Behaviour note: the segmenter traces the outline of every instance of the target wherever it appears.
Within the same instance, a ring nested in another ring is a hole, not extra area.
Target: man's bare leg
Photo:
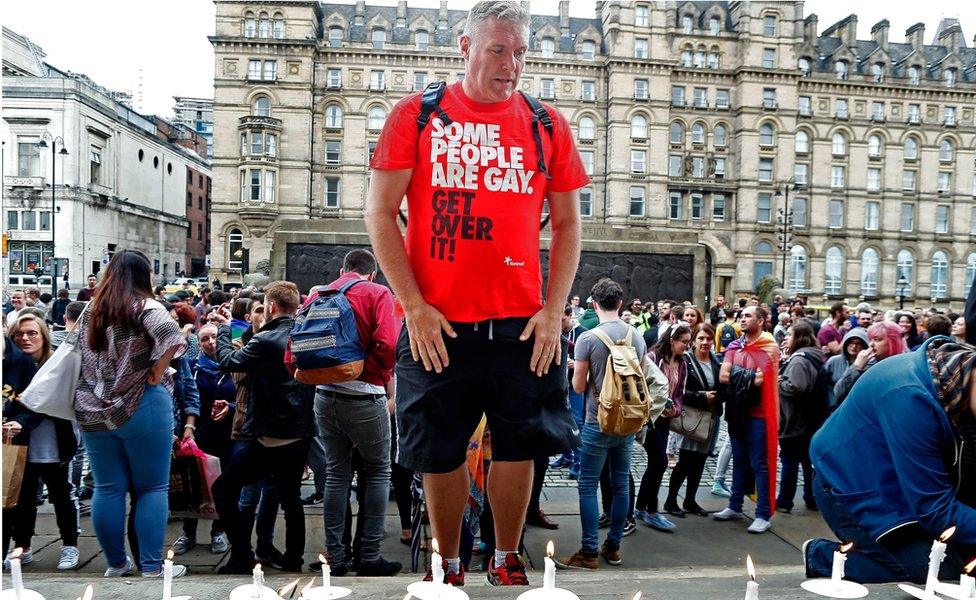
[[[463,463],[458,469],[448,473],[427,473],[423,474],[424,490],[433,537],[437,539],[441,556],[445,558],[454,558],[459,556],[460,533],[464,511],[470,493],[467,463]]]
[[[488,476],[488,495],[494,519],[496,542],[496,548],[500,550],[517,550],[521,536],[531,492],[534,473],[534,461],[505,462],[492,461]]]

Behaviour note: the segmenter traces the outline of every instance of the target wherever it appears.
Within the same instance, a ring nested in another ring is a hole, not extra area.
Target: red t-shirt
[[[424,299],[453,322],[473,322],[496,318],[531,316],[542,308],[539,232],[543,202],[549,191],[572,191],[589,182],[566,119],[554,108],[546,106],[554,124],[551,139],[540,123],[539,130],[551,182],[539,170],[530,108],[518,92],[504,102],[486,104],[473,101],[464,94],[460,82],[447,87],[440,105],[453,122],[446,127],[435,113],[419,137],[416,121],[421,105],[421,93],[406,96],[394,108],[386,122],[371,161],[371,168],[389,170],[414,169],[407,191],[408,221],[405,250]]]

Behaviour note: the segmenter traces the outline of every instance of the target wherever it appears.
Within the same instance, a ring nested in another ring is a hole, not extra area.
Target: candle
[[[934,595],[935,588],[939,580],[939,569],[941,564],[945,557],[947,545],[945,543],[954,533],[956,529],[954,525],[942,533],[937,540],[934,540],[929,557],[929,565],[925,588],[926,595]]]
[[[749,574],[750,580],[747,584],[746,594],[745,595],[744,600],[759,600],[759,587],[756,578],[753,562],[750,555],[747,555],[747,570]]]
[[[438,584],[443,583],[444,577],[444,571],[442,563],[442,559],[439,553],[439,546],[436,538],[432,538],[431,543],[432,551],[432,555],[431,559],[432,563],[432,581]]]
[[[313,585],[315,580],[314,578],[308,582],[309,583],[305,585],[300,592],[300,597],[303,598],[309,598],[306,594],[311,588]]]
[[[257,599],[262,598],[263,594],[263,590],[264,578],[262,568],[260,563],[257,563],[252,572],[252,592],[251,597]]]
[[[555,564],[552,558],[554,554],[554,543],[550,540],[547,545],[546,555],[544,559],[544,571],[543,588],[547,591],[551,591],[555,589]]]
[[[11,578],[14,589],[15,597],[17,600],[21,599],[23,591],[23,583],[20,557],[22,554],[23,550],[18,547],[11,553],[10,560]]]
[[[298,578],[283,587],[279,590],[278,595],[281,598],[285,598],[286,594],[290,593],[289,598],[293,597],[295,589],[300,581],[300,578]]]
[[[322,576],[323,598],[328,598],[330,593],[331,583],[331,568],[327,561],[326,555],[319,554],[318,558],[322,566]]]
[[[833,553],[833,559],[831,580],[835,582],[840,582],[844,577],[844,566],[847,559],[846,553],[853,547],[853,543],[849,543],[839,547],[839,549]]]
[[[163,563],[163,600],[171,600],[172,596],[172,584],[173,564],[172,560],[174,556],[173,550],[169,550],[166,558]]]
[[[638,591],[635,595],[632,600],[641,600],[642,596],[642,592]]]
[[[960,598],[967,599],[976,598],[976,579],[971,575],[976,568],[976,558],[964,567],[964,572],[960,577]]]

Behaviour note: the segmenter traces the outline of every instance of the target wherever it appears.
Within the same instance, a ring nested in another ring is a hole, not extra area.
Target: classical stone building
[[[748,294],[764,274],[784,278],[788,288],[822,300],[863,298],[891,307],[899,290],[913,303],[961,307],[976,268],[976,182],[974,178],[976,49],[967,48],[958,22],[946,19],[928,41],[921,23],[907,30],[905,43],[890,40],[886,20],[872,26],[870,40],[858,39],[856,15],[820,31],[816,15],[804,15],[802,2],[607,2],[597,3],[594,19],[571,18],[565,1],[556,16],[533,15],[531,47],[521,86],[562,110],[571,123],[593,183],[582,194],[584,255],[575,289],[582,291],[603,272],[623,278],[630,293],[646,299],[670,295],[705,302],[716,294]],[[362,219],[369,176],[367,161],[388,112],[399,99],[435,80],[457,81],[464,68],[455,46],[467,11],[432,8],[303,2],[217,0],[215,108],[213,269],[224,280],[240,279],[243,257],[270,259],[273,273],[310,285],[329,275],[345,246],[368,244]]]

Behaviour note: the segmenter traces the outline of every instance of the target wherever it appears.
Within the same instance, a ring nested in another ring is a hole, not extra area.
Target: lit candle
[[[439,546],[436,538],[432,538],[431,543],[432,551],[432,555],[431,559],[432,563],[432,581],[438,584],[443,583],[444,577],[444,571],[442,563],[442,559],[439,553]]]
[[[849,552],[853,546],[853,543],[849,543],[841,546],[833,554],[833,559],[831,580],[835,582],[840,582],[844,577],[844,566],[847,559],[847,552]]]
[[[750,580],[747,584],[747,588],[744,600],[759,600],[759,587],[756,578],[755,569],[750,555],[747,555],[747,570],[749,574]]]
[[[934,595],[935,588],[939,580],[939,572],[940,566],[945,557],[947,548],[946,541],[954,534],[956,527],[952,526],[941,534],[938,539],[933,541],[932,547],[929,557],[929,565],[925,588],[926,595]]]
[[[547,591],[551,591],[555,589],[555,564],[552,558],[554,554],[554,543],[550,540],[547,545],[546,555],[544,559],[544,571],[543,588]]]
[[[174,556],[173,550],[169,550],[166,558],[163,562],[163,600],[171,600],[172,596],[172,584],[173,564],[172,560]]]
[[[14,589],[15,597],[17,600],[21,599],[23,591],[23,583],[20,557],[23,551],[22,548],[17,547],[11,554],[10,559],[10,564],[12,585]]]
[[[971,575],[976,568],[976,558],[964,567],[964,572],[960,577],[960,598],[967,599],[976,598],[976,579]]]
[[[262,568],[260,563],[257,563],[252,572],[252,592],[251,597],[257,599],[263,598],[263,590],[264,578]]]
[[[323,598],[328,598],[330,593],[331,583],[331,569],[324,554],[319,554],[318,558],[322,566],[322,576]]]
[[[294,591],[300,581],[300,578],[298,578],[281,588],[277,595],[281,598],[285,598],[286,594],[290,593],[289,598],[294,596]]]

